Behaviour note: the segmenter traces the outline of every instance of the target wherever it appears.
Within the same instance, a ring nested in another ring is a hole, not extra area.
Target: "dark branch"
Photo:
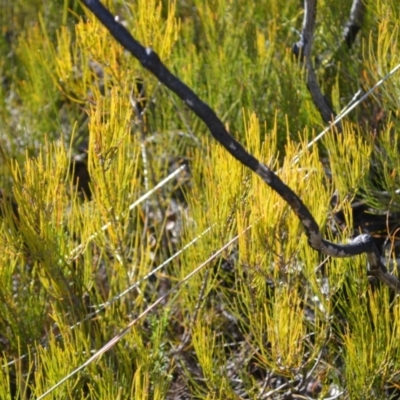
[[[313,101],[319,111],[324,122],[330,124],[336,116],[325,96],[323,94],[318,83],[314,70],[311,57],[311,53],[313,41],[317,8],[317,0],[304,0],[304,15],[302,31],[300,41],[294,44],[292,50],[295,55],[303,58],[306,67],[307,79],[307,87],[311,95]],[[339,132],[343,130],[340,122],[336,122],[336,127]]]
[[[322,238],[318,225],[310,212],[298,196],[271,170],[246,151],[243,146],[231,136],[213,110],[196,95],[192,90],[169,71],[154,51],[144,47],[133,38],[126,28],[119,24],[108,10],[97,0],[83,0],[84,4],[89,8],[122,46],[129,51],[138,59],[142,66],[151,72],[165,85],[180,97],[207,126],[213,136],[233,157],[260,176],[263,180],[287,202],[300,220],[305,230],[311,247],[333,257],[347,257],[367,253],[370,266],[370,272],[393,289],[400,292],[400,282],[393,276],[389,274],[380,260],[379,253],[371,237],[367,235],[361,235],[348,244],[334,244]],[[310,37],[307,33],[302,39],[312,41],[312,28]],[[305,54],[311,50],[305,46]]]
[[[351,9],[349,19],[344,29],[343,36],[344,41],[349,49],[351,48],[355,40],[357,34],[361,28],[366,10],[366,0],[354,0]]]

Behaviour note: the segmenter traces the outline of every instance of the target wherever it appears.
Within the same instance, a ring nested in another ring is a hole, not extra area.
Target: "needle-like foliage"
[[[0,348],[1,352],[0,397],[7,399],[36,399],[61,382],[48,398],[78,399],[217,399],[316,398],[373,399],[394,396],[400,384],[399,301],[387,288],[369,285],[365,258],[329,259],[309,248],[301,224],[283,200],[209,138],[206,127],[174,96],[121,47],[95,18],[75,0],[55,1],[48,7],[39,2],[8,0],[2,6],[0,56],[0,215]],[[299,1],[173,0],[104,1],[139,42],[154,49],[166,65],[212,107],[231,133],[256,157],[267,165],[303,200],[328,238],[345,243],[356,231],[352,201],[364,201],[370,212],[394,221],[400,212],[398,139],[400,78],[396,74],[342,121],[342,134],[332,131],[310,149],[306,144],[325,126],[307,89],[304,65],[291,53],[304,17]],[[351,49],[342,48],[342,30],[351,8],[350,0],[320,0],[314,38],[313,63],[321,88],[337,112],[345,107],[359,89],[366,91],[400,63],[399,29],[400,15],[396,0],[368,2],[363,27]],[[396,266],[396,225],[378,233],[388,239],[383,254],[388,266]],[[94,364],[87,361],[120,333],[120,340],[111,343]],[[346,227],[338,230],[332,214],[341,211]],[[158,184],[158,190],[137,201]]]

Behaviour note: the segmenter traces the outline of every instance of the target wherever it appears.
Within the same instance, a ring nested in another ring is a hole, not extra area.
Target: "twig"
[[[92,355],[88,360],[62,379],[36,399],[40,400],[46,397],[65,382],[72,377],[84,369],[94,361],[98,359],[124,337],[131,329],[134,325],[153,310],[161,303],[165,301],[169,296],[186,283],[196,274],[219,255],[232,244],[241,236],[247,232],[252,226],[249,226],[244,230],[233,238],[222,247],[205,261],[202,263],[174,286],[165,294],[159,298],[142,312],[138,317],[133,320],[117,335],[99,350]]]
[[[102,312],[116,302],[121,299],[130,292],[152,276],[163,269],[168,264],[194,244],[211,230],[212,226],[205,230],[184,246],[174,254],[139,280],[137,281],[126,289],[115,296],[113,298],[102,304],[100,304],[96,310],[88,314],[81,320],[68,327],[71,330],[75,329],[81,325],[85,322],[91,319]],[[27,353],[7,363],[2,365],[1,368],[5,368],[10,366],[28,357],[30,355]],[[55,339],[62,339],[62,334],[55,335]],[[46,347],[46,343],[41,342],[43,346]],[[33,354],[36,352],[35,350],[29,354]]]
[[[128,210],[130,211],[134,209],[138,205],[149,197],[157,190],[167,183],[169,181],[179,174],[185,168],[184,164],[177,169],[161,181],[153,188],[149,191],[143,195],[129,206]],[[89,242],[94,239],[102,232],[106,231],[112,224],[112,222],[108,222],[100,228],[100,230],[94,233],[83,243],[74,248],[70,253],[67,262],[69,262],[80,254],[80,252],[84,250]],[[119,221],[125,214],[116,217],[116,221]]]

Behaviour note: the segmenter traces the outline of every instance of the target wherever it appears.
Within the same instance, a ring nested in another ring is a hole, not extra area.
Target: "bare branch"
[[[354,0],[351,9],[349,19],[345,26],[343,34],[343,38],[348,48],[351,48],[355,40],[356,36],[358,32],[361,28],[366,10],[366,0]]]
[[[270,169],[245,150],[243,146],[232,137],[210,106],[204,102],[185,84],[169,71],[167,67],[162,63],[158,55],[151,49],[143,46],[133,38],[126,28],[117,22],[109,11],[97,0],[84,0],[84,4],[90,9],[120,44],[139,60],[143,67],[151,72],[166,86],[181,98],[208,127],[213,137],[235,158],[262,178],[264,182],[280,195],[289,205],[300,220],[304,228],[311,247],[333,257],[347,257],[367,253],[371,273],[394,290],[400,293],[400,281],[389,273],[381,261],[378,250],[371,236],[367,235],[360,235],[347,244],[335,244],[322,238],[318,225],[310,212],[299,197]],[[314,13],[314,22],[310,21],[310,25],[305,31],[304,42],[305,46],[304,51],[306,55],[311,50],[307,48],[307,40],[312,43],[313,24],[316,22]],[[306,1],[309,11],[315,13],[315,0]]]
[[[325,123],[332,123],[336,115],[332,109],[328,101],[321,90],[316,77],[313,66],[311,56],[317,9],[317,0],[304,0],[304,15],[302,31],[300,41],[294,44],[292,50],[294,54],[304,59],[307,76],[307,87],[311,95],[313,101],[320,113]],[[336,127],[339,132],[343,130],[340,122],[336,122]]]

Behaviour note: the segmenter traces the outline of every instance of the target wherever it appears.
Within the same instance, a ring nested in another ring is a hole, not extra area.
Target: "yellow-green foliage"
[[[2,6],[2,19],[0,111],[1,183],[3,198],[0,238],[0,351],[0,398],[37,398],[87,360],[150,305],[238,234],[239,238],[141,320],[112,349],[55,390],[49,398],[127,399],[169,399],[181,388],[190,399],[276,398],[296,384],[308,374],[321,386],[315,397],[330,397],[333,387],[349,399],[385,398],[387,387],[399,385],[400,355],[399,335],[400,323],[399,304],[384,287],[373,291],[367,283],[365,258],[326,260],[309,247],[300,223],[282,199],[229,155],[210,137],[204,125],[118,45],[93,16],[73,1],[54,1],[51,8],[32,7],[33,1],[10,1]],[[376,209],[398,211],[399,162],[397,137],[400,82],[397,74],[343,123],[343,134],[328,133],[320,144],[305,148],[323,125],[306,89],[304,71],[289,49],[299,38],[292,28],[301,29],[302,11],[298,1],[174,0],[105,1],[140,42],[155,49],[167,66],[213,107],[227,127],[255,156],[268,165],[302,198],[327,236],[331,197],[336,189],[349,229],[333,239],[346,241],[351,235],[350,201],[361,191]],[[316,70],[337,111],[345,105],[359,88],[369,88],[400,62],[398,35],[400,16],[396,0],[369,2],[365,26],[352,51],[336,54],[351,1],[320,1],[314,53],[321,57]],[[71,173],[71,163],[79,145],[87,148],[92,196],[87,202],[77,192]],[[184,158],[191,167],[136,206],[129,206],[181,164]],[[153,269],[207,229],[206,233],[153,277],[146,277]],[[137,114],[131,100],[139,95],[138,82],[143,83],[147,104],[143,117]],[[371,162],[379,178],[370,178]],[[10,198],[17,204],[19,216],[15,215]]]

